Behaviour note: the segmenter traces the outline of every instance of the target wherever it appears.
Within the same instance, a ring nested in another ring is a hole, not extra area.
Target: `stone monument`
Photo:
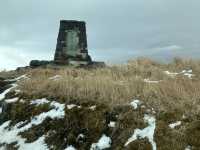
[[[67,20],[61,20],[60,23],[60,27],[57,40],[56,50],[54,58],[54,62],[57,64],[61,64],[78,65],[88,65],[92,63],[91,57],[88,55],[87,42],[86,27],[85,22],[81,21]]]
[[[98,62],[92,61],[91,57],[89,56],[87,46],[87,42],[86,27],[85,22],[81,21],[69,20],[61,20],[60,22],[60,26],[57,41],[56,49],[53,61],[39,60],[33,60],[29,63],[32,68],[39,67],[53,66],[64,65],[80,66],[97,67],[104,67],[106,63],[102,62]]]

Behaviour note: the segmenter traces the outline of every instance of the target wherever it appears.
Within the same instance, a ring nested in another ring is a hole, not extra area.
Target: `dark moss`
[[[5,95],[5,99],[11,99],[17,97],[18,97],[18,96],[14,90],[12,91],[11,91]]]
[[[180,119],[181,117],[182,119],[182,115],[183,113],[179,111],[181,110],[170,110],[168,111],[163,111],[158,113],[157,115],[157,119],[160,120],[164,121],[165,123],[169,124],[175,121]]]
[[[123,148],[125,150],[152,150],[152,147],[149,141],[147,140],[149,139],[144,138],[146,139],[142,139],[134,141],[128,145],[128,146]],[[116,150],[121,150],[122,148],[118,149],[117,147]]]
[[[4,149],[9,150],[18,150],[19,147],[17,146],[17,142],[12,142],[14,143],[7,144],[3,143],[5,144],[0,144],[0,149],[3,145]]]
[[[7,89],[11,87],[10,82],[6,81],[0,79],[0,93],[1,93]]]
[[[10,104],[10,108],[7,113],[8,114],[7,117],[8,117],[7,120],[11,120],[11,125],[14,125],[19,122],[24,121],[30,121],[30,119],[34,116],[39,115],[40,113],[49,111],[51,109],[49,105],[49,104],[40,105],[36,107],[37,106],[31,105],[30,105],[28,101],[26,101],[23,103],[19,102]]]
[[[82,150],[89,149],[89,148],[94,141],[98,141],[101,136],[106,133],[111,133],[107,125],[108,120],[107,119],[109,108],[105,105],[97,105],[97,109],[94,111],[88,108],[90,107],[88,104],[88,107],[76,108],[74,108],[70,110],[66,109],[65,112],[65,118],[61,119],[55,119],[53,120],[49,118],[45,120],[41,125],[35,126],[28,130],[20,134],[23,138],[27,139],[26,142],[32,142],[36,140],[43,135],[47,135],[46,139],[45,140],[51,149],[55,149],[58,150],[63,149],[67,147],[67,145],[73,145],[77,148]],[[85,135],[81,138],[78,136],[81,134]]]
[[[188,124],[188,126],[186,128],[186,135],[187,135],[186,139],[188,144],[196,147],[200,147],[200,120],[195,120],[197,121],[194,121]]]
[[[142,111],[138,110],[137,111],[133,110],[133,108],[129,106],[120,106],[114,109],[114,111],[118,113],[118,118],[116,127],[112,133],[111,136],[114,140],[112,144],[112,149],[124,149],[124,145],[129,138],[131,137],[134,132],[134,129],[139,128],[145,128],[146,126],[143,119],[144,115]]]
[[[171,149],[178,150],[182,150],[186,148],[187,144],[187,142],[185,140],[185,136],[184,132],[180,129],[172,129],[169,127],[167,122],[161,120],[157,120],[155,133],[154,135],[155,141],[157,145],[157,149],[162,150],[173,150]]]

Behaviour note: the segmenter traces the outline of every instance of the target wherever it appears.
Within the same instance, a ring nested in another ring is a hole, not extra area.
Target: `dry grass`
[[[153,107],[158,111],[162,111],[167,109],[181,110],[181,111],[195,114],[200,112],[199,103],[200,105],[200,82],[199,78],[200,68],[200,63],[196,61],[190,60],[187,61],[176,58],[173,63],[167,64],[160,64],[149,59],[139,58],[141,59],[134,60],[125,65],[108,67],[99,69],[89,69],[91,70],[82,69],[68,68],[59,70],[47,69],[37,69],[29,71],[30,80],[24,80],[19,86],[24,95],[30,97],[41,97],[58,98],[66,101],[70,101],[74,100],[79,101],[84,101],[84,100],[104,102],[110,104],[111,106],[121,104],[125,104],[134,98],[138,98],[145,102],[149,106]],[[184,69],[193,69],[195,75],[192,80],[184,76],[179,76],[172,78],[165,74],[163,71],[167,70],[179,72]],[[163,80],[157,84],[150,84],[144,82],[145,77],[154,80]],[[57,80],[52,80],[48,78],[55,76],[60,74],[61,78]]]
[[[31,79],[20,81],[18,84],[21,91],[21,97],[29,99],[48,97],[49,99],[53,98],[63,102],[70,103],[68,102],[83,103],[94,102],[103,105],[100,110],[101,114],[99,118],[93,116],[94,113],[87,113],[75,112],[71,113],[66,117],[71,117],[79,122],[81,117],[86,119],[82,122],[83,124],[92,121],[92,117],[96,121],[104,115],[108,111],[119,109],[120,119],[118,121],[120,126],[118,127],[120,132],[112,132],[112,135],[115,140],[113,144],[114,149],[122,149],[124,143],[136,127],[141,127],[143,122],[143,112],[137,112],[127,107],[125,104],[129,103],[132,99],[140,99],[147,107],[144,109],[154,108],[156,112],[156,128],[155,139],[158,149],[163,150],[172,150],[170,149],[181,150],[191,144],[193,149],[199,149],[200,145],[199,139],[200,135],[199,122],[200,106],[200,61],[190,60],[184,60],[179,58],[175,58],[174,61],[168,64],[161,64],[146,58],[139,58],[139,59],[129,61],[126,65],[110,66],[105,68],[93,69],[67,68],[63,69],[40,69],[28,70],[26,73]],[[185,69],[192,69],[195,76],[190,79],[182,74],[175,77],[171,77],[163,72],[165,71],[176,72],[180,72]],[[135,149],[139,147],[142,149],[149,149],[149,143],[145,140],[134,142],[129,149]],[[182,126],[174,130],[169,128],[169,124],[179,120],[182,121]],[[148,83],[144,82],[144,79],[159,81],[159,83]],[[60,75],[60,77],[55,80],[49,79],[56,75]],[[100,134],[101,130],[99,128],[104,128],[100,126],[97,131],[92,132]],[[63,129],[64,130],[68,123],[68,118]],[[79,113],[86,116],[80,117]],[[117,146],[121,144],[122,148]],[[92,127],[95,123],[91,123]],[[50,138],[50,143],[52,142]]]

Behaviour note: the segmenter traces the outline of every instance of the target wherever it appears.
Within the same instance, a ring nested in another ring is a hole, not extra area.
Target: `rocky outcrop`
[[[45,66],[49,64],[53,64],[53,61],[37,60],[33,60],[30,62],[30,66],[33,67]]]

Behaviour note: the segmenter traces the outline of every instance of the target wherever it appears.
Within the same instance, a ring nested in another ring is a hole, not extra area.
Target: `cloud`
[[[128,59],[132,57],[147,55],[152,56],[163,55],[162,58],[167,53],[173,56],[174,51],[180,51],[176,53],[183,56],[188,55],[192,57],[200,57],[198,50],[200,47],[200,32],[199,28],[200,24],[200,11],[199,9],[200,1],[192,0],[191,1],[185,0],[123,0],[125,1],[117,0],[102,1],[96,0],[61,0],[57,1],[45,0],[21,0],[19,1],[7,0],[1,2],[0,9],[0,16],[1,20],[0,29],[0,47],[9,47],[26,55],[26,59],[20,60],[22,59],[16,51],[16,56],[10,56],[14,59],[11,63],[21,63],[26,61],[26,65],[33,57],[34,59],[45,58],[51,59],[53,58],[59,26],[59,19],[66,19],[85,20],[87,24],[88,43],[90,52],[93,58],[107,61],[120,62]],[[12,52],[5,52],[5,50],[0,49],[0,64],[7,60],[8,55],[13,55]],[[177,48],[167,46],[181,45],[182,49],[171,51],[170,48],[175,49]],[[15,57],[20,57],[17,62]]]
[[[0,69],[12,70],[17,68],[18,67],[26,66],[29,65],[30,60],[36,59],[47,60],[52,59],[50,55],[48,55],[45,53],[40,53],[40,55],[39,55],[33,51],[31,52],[27,52],[23,50],[17,49],[10,47],[0,47],[0,54],[1,52],[0,59]]]
[[[14,69],[19,66],[23,66],[26,63],[25,58],[22,54],[15,49],[6,47],[0,47],[0,51],[1,53],[0,58],[1,62],[0,65],[0,69]]]

